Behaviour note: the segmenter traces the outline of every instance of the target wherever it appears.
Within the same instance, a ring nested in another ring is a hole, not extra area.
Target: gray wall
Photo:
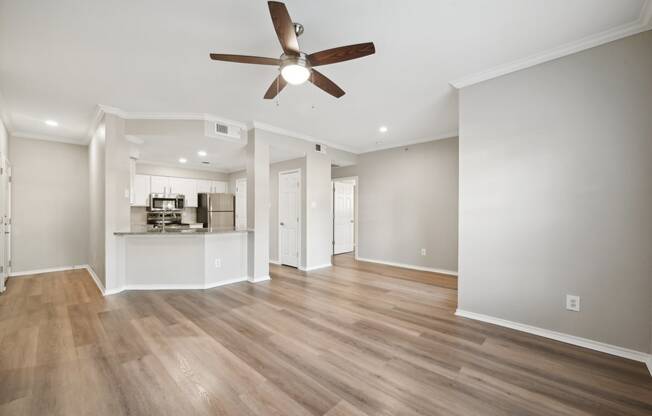
[[[10,142],[12,169],[12,213],[13,217],[12,254],[12,271],[16,272],[86,264],[88,260],[89,209],[88,152],[85,146],[22,138],[12,138]]]
[[[88,146],[88,160],[89,194],[88,200],[89,212],[88,256],[89,264],[102,284],[106,287],[105,274],[105,181],[106,177],[105,172],[105,126],[101,125],[97,129]]]
[[[644,352],[651,351],[652,268],[652,31],[641,34],[466,88],[460,91],[460,254],[459,305],[461,309],[587,338]],[[565,311],[565,294],[581,295],[581,313]]]
[[[420,144],[358,155],[358,165],[331,170],[333,178],[358,176],[358,256],[362,258],[457,272],[458,224],[458,138],[450,138]],[[421,248],[426,248],[426,256],[421,255]]]

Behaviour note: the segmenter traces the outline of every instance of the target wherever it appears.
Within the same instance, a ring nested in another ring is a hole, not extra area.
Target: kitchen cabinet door
[[[143,206],[145,207],[149,205],[150,183],[150,175],[145,175],[135,174],[134,179],[133,186],[134,200],[132,204],[134,206]]]
[[[180,194],[184,195],[185,199],[185,207],[197,207],[197,191],[196,180],[192,179],[182,178],[170,178],[170,182],[171,192],[175,194]]]
[[[226,182],[216,181],[212,181],[212,192],[215,193],[226,193],[227,191],[227,184]]]
[[[212,191],[212,182],[208,180],[197,180],[196,184],[197,188],[197,193],[211,193]]]
[[[170,189],[170,178],[161,176],[151,176],[150,185],[151,193],[156,193],[163,194],[172,193]]]

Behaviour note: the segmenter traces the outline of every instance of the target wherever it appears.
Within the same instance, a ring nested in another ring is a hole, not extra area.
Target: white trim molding
[[[89,265],[85,265],[84,267],[87,271],[93,280],[100,291],[103,295],[104,296],[106,296],[106,290],[104,286],[100,281],[99,278],[92,267]]]
[[[270,264],[278,265],[282,265],[281,264],[279,260],[271,259],[269,261]]]
[[[263,276],[255,278],[251,278],[247,279],[250,283],[258,283],[271,280],[270,276],[268,275],[264,276]]]
[[[428,138],[410,140],[403,142],[389,142],[364,148],[362,151],[358,152],[358,154],[362,154],[374,152],[383,150],[387,150],[406,147],[414,145],[428,143],[434,141],[442,140],[451,138],[455,138],[459,136],[459,130],[452,130],[441,134],[437,134]]]
[[[298,268],[299,270],[307,272],[325,268],[332,267],[332,263],[325,263],[327,264],[317,265],[318,266],[305,267],[301,266]]]
[[[251,124],[251,128],[265,131],[267,132],[290,137],[313,143],[322,144],[333,148],[355,154],[359,154],[359,149],[344,145],[322,140],[311,136],[279,127],[269,124],[257,121],[253,121]]]
[[[642,7],[637,19],[633,21],[581,39],[520,59],[453,80],[449,83],[455,88],[459,89],[524,69],[543,63],[576,53],[646,31],[651,29],[652,21],[652,0],[646,0]]]
[[[414,270],[423,271],[452,276],[458,276],[458,272],[450,270],[415,265],[386,261],[375,259],[364,258],[360,257],[356,257],[356,260],[364,262],[374,263],[397,267]]]
[[[492,324],[539,336],[581,347],[632,360],[645,363],[652,374],[652,355],[646,353],[580,337],[550,330],[486,315],[463,310],[457,308],[455,315],[462,317]]]
[[[65,137],[50,135],[43,134],[39,133],[32,133],[20,131],[15,131],[17,132],[10,133],[11,137],[16,138],[39,140],[45,141],[54,142],[84,146],[89,143],[83,139],[77,139]]]
[[[9,277],[32,277],[32,275],[36,275],[55,272],[67,271],[81,269],[85,269],[87,265],[73,265],[69,266],[65,266],[48,268],[38,269],[23,271],[19,271],[15,272],[15,271],[10,272]]]

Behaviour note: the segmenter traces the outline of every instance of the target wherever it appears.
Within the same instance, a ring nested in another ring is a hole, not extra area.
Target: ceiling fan
[[[266,65],[279,66],[280,73],[268,89],[264,96],[265,99],[273,99],[287,84],[298,85],[308,80],[319,88],[337,98],[342,96],[346,93],[331,80],[316,70],[315,67],[360,58],[375,53],[375,47],[372,42],[350,45],[326,50],[310,54],[306,54],[299,49],[298,38],[304,31],[302,24],[292,22],[285,4],[275,1],[267,1],[274,27],[284,52],[279,58],[273,58],[227,54],[210,54],[211,59],[221,61]]]

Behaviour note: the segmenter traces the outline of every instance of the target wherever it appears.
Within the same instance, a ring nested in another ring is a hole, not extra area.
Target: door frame
[[[302,243],[302,238],[303,230],[302,226],[303,222],[303,207],[302,200],[303,202],[302,181],[302,168],[295,168],[297,169],[284,170],[278,172],[277,183],[278,184],[277,188],[277,253],[279,265],[283,265],[281,253],[281,227],[280,223],[281,193],[281,176],[284,174],[298,173],[299,191],[299,205],[298,216],[299,214],[297,243],[298,249],[298,263],[297,268],[299,269],[303,266]]]
[[[358,199],[359,189],[359,176],[352,176],[348,177],[331,178],[331,191],[330,195],[331,201],[331,213],[330,217],[331,221],[331,256],[334,256],[334,223],[335,219],[334,202],[334,194],[335,190],[334,185],[335,182],[350,181],[354,181],[354,258],[358,260],[358,237],[359,211],[358,206],[359,197]]]
[[[2,250],[0,257],[3,268],[3,270],[0,274],[0,294],[6,290],[6,282],[11,274],[12,238],[11,227],[12,229],[12,170],[11,161],[2,154],[0,154],[0,167],[2,170],[0,177],[0,184],[3,188],[0,192],[1,196],[0,203],[3,204],[2,213],[0,220],[0,230],[2,237],[2,242],[0,246]],[[4,180],[7,181],[5,186]]]

